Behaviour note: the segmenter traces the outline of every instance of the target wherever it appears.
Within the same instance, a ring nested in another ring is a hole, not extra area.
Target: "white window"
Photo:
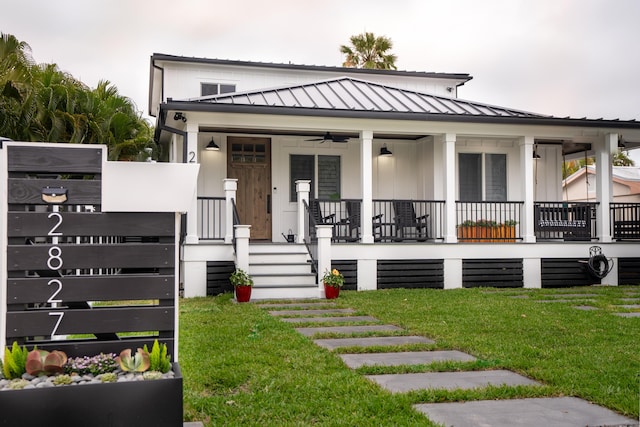
[[[215,95],[234,92],[236,91],[236,86],[231,84],[213,83],[201,83],[201,96]]]
[[[459,178],[459,200],[464,201],[507,201],[507,187],[506,154],[476,153],[460,153],[458,158]]]

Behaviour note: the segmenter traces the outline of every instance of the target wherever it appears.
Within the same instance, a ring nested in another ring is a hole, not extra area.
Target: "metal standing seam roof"
[[[538,114],[481,103],[403,89],[348,77],[342,77],[324,81],[290,86],[224,94],[189,99],[185,101],[207,104],[225,104],[319,110],[403,113],[433,114],[493,117],[545,118],[552,116]]]

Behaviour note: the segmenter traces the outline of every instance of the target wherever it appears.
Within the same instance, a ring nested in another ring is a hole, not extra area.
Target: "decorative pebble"
[[[25,374],[21,378],[30,382],[23,388],[26,389],[47,388],[54,387],[63,387],[68,385],[57,385],[53,383],[55,376],[41,376],[35,377],[31,375]],[[90,374],[82,376],[74,375],[71,376],[72,383],[69,385],[74,386],[88,384],[103,384],[99,376],[94,376]],[[117,376],[117,382],[141,381],[145,381],[142,373],[124,372],[118,369],[114,372]],[[5,379],[0,379],[0,391],[8,391],[13,390],[9,387],[10,381]],[[175,378],[175,374],[172,370],[163,374],[161,379],[168,379]]]

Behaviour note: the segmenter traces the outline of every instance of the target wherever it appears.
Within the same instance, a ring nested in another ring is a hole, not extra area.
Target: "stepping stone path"
[[[423,404],[415,404],[414,408],[425,415],[432,421],[449,426],[481,427],[532,426],[546,425],[555,427],[612,426],[639,427],[637,422],[609,410],[577,398],[562,397],[558,398],[541,398]],[[348,316],[356,311],[352,309],[336,309],[334,303],[321,302],[313,303],[293,303],[287,304],[260,304],[264,309],[272,309],[268,312],[286,323],[328,323],[328,326],[295,328],[299,333],[311,337],[317,334],[383,334],[387,332],[395,335],[387,336],[315,339],[313,343],[330,350],[342,347],[371,347],[413,344],[436,344],[433,340],[418,336],[397,335],[403,329],[393,325],[379,324],[379,319],[369,316]],[[402,393],[415,390],[438,389],[450,390],[479,388],[489,386],[536,386],[540,383],[508,370],[489,370],[484,371],[429,372],[423,373],[367,375],[367,378],[393,393]],[[352,369],[368,366],[424,365],[436,362],[449,361],[464,362],[477,360],[474,356],[458,351],[419,351],[376,353],[338,354],[347,366]],[[378,323],[371,325],[343,325],[352,322]],[[580,294],[575,296],[580,298],[594,296],[596,294]],[[640,315],[636,313],[617,313],[621,316]],[[582,309],[593,309],[586,306],[578,306]],[[554,299],[547,302],[558,302],[563,300]],[[561,297],[574,297],[571,293]],[[330,316],[335,314],[347,314],[344,316]],[[636,308],[635,306],[620,307]]]

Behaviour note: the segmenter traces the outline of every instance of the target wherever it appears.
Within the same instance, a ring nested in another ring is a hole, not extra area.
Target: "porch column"
[[[237,179],[224,179],[223,181],[225,197],[225,236],[224,240],[226,244],[231,244],[233,240],[233,207],[232,200],[236,200],[237,186]]]
[[[612,237],[610,227],[610,204],[612,200],[613,194],[612,165],[611,161],[612,155],[617,150],[618,134],[606,134],[602,143],[596,144],[596,192],[598,204],[596,210],[597,219],[596,222],[596,229],[600,242],[612,242]]]
[[[198,235],[198,218],[197,191],[193,198],[190,207],[187,213],[187,225],[186,230],[187,234],[185,238],[185,243],[190,244],[197,244],[199,240]],[[186,150],[187,157],[183,159],[183,163],[198,163],[198,152],[197,148],[198,138],[198,132],[199,128],[197,123],[187,123],[187,133]]]
[[[236,235],[236,267],[243,270],[249,274],[249,245],[250,231],[251,225],[235,225]]]
[[[317,266],[318,288],[320,299],[325,297],[323,281],[322,278],[325,272],[331,270],[331,241],[333,230],[333,225],[316,225],[317,243]]]
[[[445,243],[457,243],[456,216],[456,189],[457,185],[455,163],[456,165],[456,153],[455,149],[457,136],[454,134],[444,134],[444,149],[443,151],[444,157],[443,161],[444,165],[444,174],[445,178],[444,185],[445,204],[444,233],[444,239]]]
[[[373,182],[372,175],[372,146],[373,132],[369,130],[364,130],[360,132],[361,146],[361,151],[362,177],[361,175],[362,191],[361,224],[362,230],[361,242],[370,244],[374,242],[372,224],[371,218],[373,217],[372,194]]]
[[[309,203],[310,186],[311,180],[295,180],[297,196],[297,230],[298,232],[297,237],[297,243],[304,243],[305,235],[306,231],[305,226],[305,219],[306,211],[304,206],[304,202]]]
[[[534,224],[534,188],[535,184],[534,180],[533,161],[533,146],[535,141],[533,136],[524,136],[519,140],[520,150],[521,192],[524,196],[524,205],[521,219],[522,225],[521,230],[523,234],[522,237],[524,243],[536,243]]]

